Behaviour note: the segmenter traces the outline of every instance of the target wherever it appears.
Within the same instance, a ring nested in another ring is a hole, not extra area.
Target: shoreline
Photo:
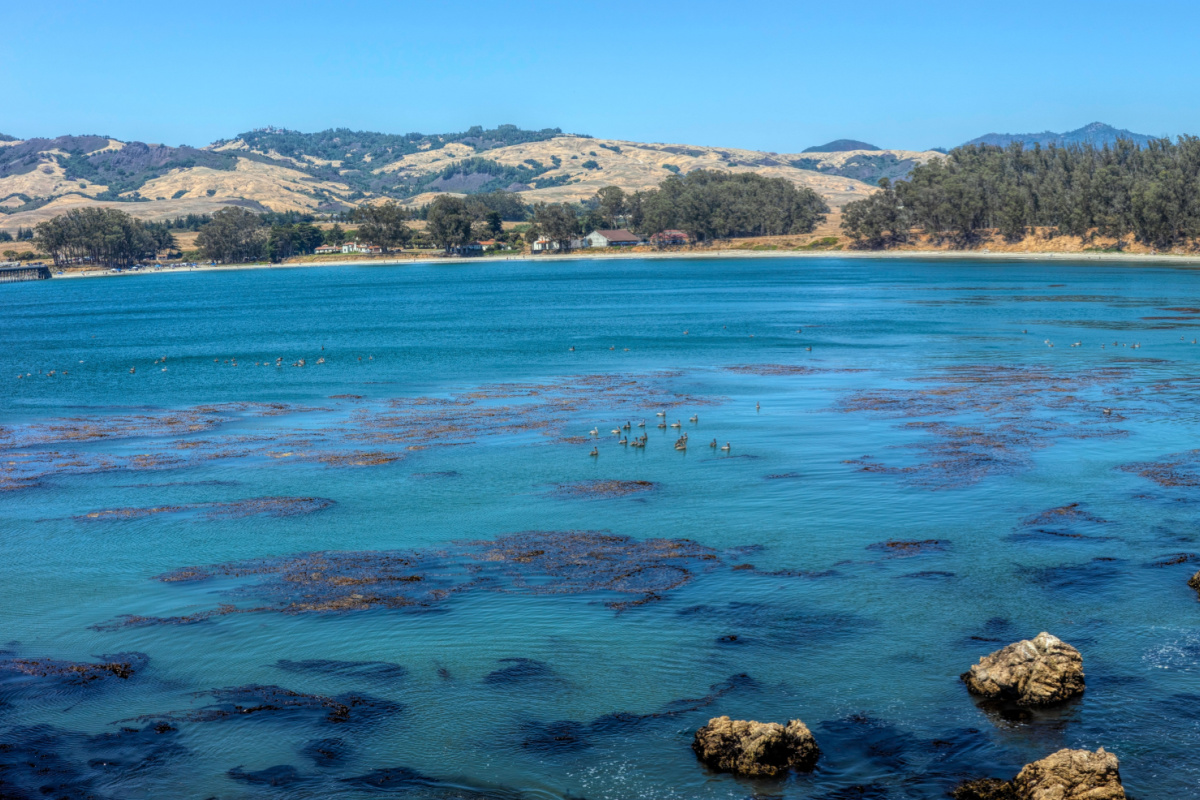
[[[302,263],[263,263],[204,265],[186,268],[167,268],[113,273],[106,270],[83,271],[54,275],[54,279],[69,279],[251,270],[256,269],[302,269],[326,267],[430,265],[441,264],[495,264],[513,261],[524,262],[553,262],[614,259],[621,260],[665,260],[721,258],[740,259],[773,258],[842,258],[867,260],[916,259],[945,259],[991,261],[1011,261],[1106,262],[1120,264],[1145,263],[1193,268],[1200,267],[1200,255],[1046,252],[992,252],[936,250],[862,251],[757,251],[722,249],[709,251],[660,252],[644,253],[574,253],[566,255],[532,255],[456,257],[425,257],[345,260]]]

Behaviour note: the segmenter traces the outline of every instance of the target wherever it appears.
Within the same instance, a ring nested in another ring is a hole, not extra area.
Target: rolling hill
[[[1094,122],[1075,130],[1061,133],[1046,131],[1040,133],[1012,134],[990,133],[967,142],[967,145],[985,144],[1003,147],[1017,141],[1023,142],[1028,148],[1036,144],[1045,147],[1049,145],[1091,144],[1095,146],[1112,145],[1119,139],[1131,140],[1142,146],[1155,137],[1137,133],[1124,129],[1118,129],[1102,122]]]
[[[453,134],[388,134],[335,129],[311,134],[272,128],[254,130],[201,148],[120,141],[107,136],[67,136],[22,140],[0,135],[0,229],[16,230],[80,206],[114,206],[143,219],[158,219],[238,205],[257,211],[335,212],[390,198],[417,206],[444,192],[463,194],[500,190],[518,192],[526,202],[584,200],[607,184],[633,191],[655,187],[670,174],[709,168],[782,177],[813,189],[835,208],[872,193],[880,177],[899,177],[938,153],[870,149],[786,154],[732,148],[601,139],[549,129],[534,131],[503,125],[490,130],[477,127]]]

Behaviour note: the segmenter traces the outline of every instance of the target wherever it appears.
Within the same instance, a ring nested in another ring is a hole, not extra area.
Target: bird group
[[[635,424],[627,420],[623,426],[611,429],[610,433],[618,437],[617,445],[637,448],[645,448],[648,440],[648,434],[644,432],[647,420],[643,419]],[[657,426],[661,429],[672,428],[682,428],[682,421],[678,420],[668,425],[666,421],[666,410],[656,412],[656,416],[661,418]],[[684,431],[681,436],[677,438],[674,444],[674,449],[680,451],[686,451],[690,435]],[[629,434],[635,426],[644,431],[639,435],[629,439]],[[589,431],[589,435],[594,438],[598,438],[601,432],[597,426]],[[699,420],[698,414],[694,414],[687,420],[693,424],[698,424]],[[594,446],[588,455],[596,458],[599,454],[599,448]],[[710,449],[717,450],[719,442],[714,438],[710,444]],[[724,446],[719,447],[721,451],[729,452],[731,448],[730,443],[726,442]]]

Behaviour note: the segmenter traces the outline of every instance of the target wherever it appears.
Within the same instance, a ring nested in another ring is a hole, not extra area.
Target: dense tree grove
[[[389,200],[382,203],[359,207],[354,213],[354,220],[360,224],[358,231],[363,240],[382,247],[385,251],[392,248],[405,246],[413,239],[413,231],[404,223],[411,218],[410,212],[400,206],[394,201]],[[318,241],[314,248],[322,242]]]
[[[196,243],[205,259],[227,263],[262,261],[268,251],[268,232],[258,215],[239,207],[226,207],[214,213],[212,221],[201,228]]]
[[[659,188],[636,193],[624,199],[624,214],[630,227],[639,232],[654,233],[668,229],[683,230],[699,240],[745,236],[810,233],[830,210],[825,202],[811,189],[799,187],[784,178],[767,178],[754,173],[728,173],[716,171],[696,170],[681,176],[674,175],[665,179]],[[616,209],[616,196],[606,187],[599,202],[601,208]]]
[[[1025,148],[1018,142],[1003,148],[984,145],[960,147],[941,158],[915,168],[907,180],[881,183],[884,191],[845,206],[842,225],[846,232],[867,246],[880,247],[904,241],[913,229],[965,245],[977,240],[986,230],[994,230],[1011,241],[1025,237],[1033,227],[1048,229],[1051,235],[1134,237],[1140,242],[1161,248],[1200,243],[1200,138],[1182,135],[1175,144],[1166,139],[1154,140],[1141,149],[1131,141],[1119,141],[1113,146],[1074,145]]]
[[[426,234],[433,243],[443,248],[448,254],[452,247],[466,244],[471,238],[472,229],[475,219],[463,198],[450,195],[443,195],[436,198],[426,212]]]
[[[106,208],[84,208],[72,210],[37,225],[34,231],[36,241],[41,248],[52,256],[56,264],[71,263],[88,259],[94,264],[110,267],[121,267],[133,264],[146,257],[153,257],[159,250],[174,248],[175,242],[165,225],[144,223],[119,210]]]

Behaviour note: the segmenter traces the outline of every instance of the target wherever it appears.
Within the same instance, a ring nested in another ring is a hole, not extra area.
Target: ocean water
[[[964,778],[1013,776],[1023,764],[1066,746],[1115,751],[1128,793],[1141,799],[1200,797],[1200,605],[1186,581],[1199,566],[1200,272],[1139,265],[785,259],[520,262],[155,275],[0,286],[0,774],[0,795],[21,797],[542,798],[939,798]],[[1088,688],[1081,700],[1030,715],[981,706],[957,677],[984,654],[1045,629],[1083,652]],[[824,752],[814,774],[749,781],[705,770],[689,750],[694,729],[718,716],[807,723]]]

